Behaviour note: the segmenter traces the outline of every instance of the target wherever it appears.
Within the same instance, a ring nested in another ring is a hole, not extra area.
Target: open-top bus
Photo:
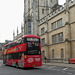
[[[26,67],[35,67],[42,66],[41,50],[40,37],[35,35],[34,35],[25,35],[24,37],[23,35],[21,42],[20,43],[14,42],[8,44],[3,47],[3,62],[4,64],[14,66],[23,68]]]

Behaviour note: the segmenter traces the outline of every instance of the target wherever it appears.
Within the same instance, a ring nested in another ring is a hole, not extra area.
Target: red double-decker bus
[[[3,47],[3,62],[4,64],[14,66],[23,68],[26,67],[35,67],[42,66],[41,50],[40,37],[35,35],[34,35],[25,35],[24,37],[23,35],[21,42],[20,43],[14,42],[8,44]]]

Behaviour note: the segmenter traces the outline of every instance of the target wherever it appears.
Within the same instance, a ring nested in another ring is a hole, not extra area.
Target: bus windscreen
[[[40,40],[38,39],[40,38],[27,38],[27,54],[30,55],[40,55],[41,53],[39,45]]]

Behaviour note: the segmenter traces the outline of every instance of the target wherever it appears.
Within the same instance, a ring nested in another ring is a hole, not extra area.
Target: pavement
[[[41,63],[44,65],[54,66],[58,66],[65,67],[75,68],[75,64],[71,64],[63,63]]]

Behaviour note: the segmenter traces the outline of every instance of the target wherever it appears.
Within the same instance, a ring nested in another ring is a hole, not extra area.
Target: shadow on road
[[[27,70],[33,70],[42,69],[40,68],[35,67],[32,67],[28,68],[20,68],[18,69]]]
[[[23,68],[17,68],[13,66],[7,65],[3,65],[5,66],[17,69],[26,70],[35,70],[39,69],[40,71],[41,67],[35,67]]]

